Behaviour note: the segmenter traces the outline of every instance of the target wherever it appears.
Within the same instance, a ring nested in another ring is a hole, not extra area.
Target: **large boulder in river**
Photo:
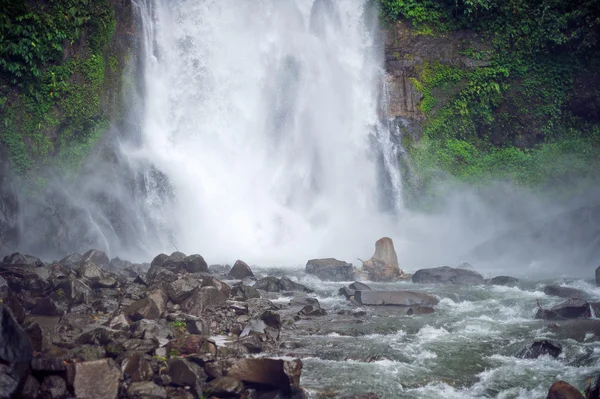
[[[536,319],[544,319],[548,320],[564,318],[569,319],[584,317],[586,318],[591,316],[590,304],[584,300],[571,298],[555,306],[548,310],[548,309],[539,308],[535,316]]]
[[[544,287],[544,292],[546,295],[559,297],[566,298],[584,299],[588,296],[586,293],[580,290],[572,288],[555,285],[549,285]]]
[[[247,277],[254,278],[254,274],[246,263],[240,260],[237,260],[234,265],[229,272],[227,276],[229,279],[238,280],[242,280]]]
[[[518,357],[526,359],[534,359],[544,355],[547,355],[556,358],[560,355],[562,351],[562,347],[559,343],[549,340],[536,340],[532,345],[520,352]]]
[[[499,276],[492,278],[489,282],[490,285],[513,286],[515,286],[519,284],[519,280],[516,278],[508,276]]]
[[[562,380],[554,383],[549,390],[548,394],[546,399],[585,399],[579,390],[568,383]]]
[[[440,303],[438,299],[430,295],[421,292],[405,291],[379,291],[368,290],[364,291],[355,291],[355,298],[357,302],[363,305],[382,306],[380,305],[397,306],[434,306]]]
[[[275,277],[270,276],[259,280],[253,285],[253,288],[258,289],[269,292],[286,292],[297,291],[310,293],[312,290],[301,284],[297,283],[286,277],[279,279]]]
[[[387,237],[379,239],[376,243],[376,247],[374,255],[368,260],[364,262],[362,271],[364,272],[368,280],[373,281],[388,282],[395,281],[403,277],[404,273],[399,267],[396,253],[393,245],[393,241]]]
[[[434,268],[421,269],[414,273],[412,277],[412,282],[426,284],[432,283],[453,284],[469,284],[473,285],[486,283],[481,275],[475,271],[463,269],[457,269],[447,266]]]
[[[33,350],[30,339],[17,323],[12,313],[7,307],[0,305],[0,398],[19,397],[19,393],[23,386],[29,374]]]
[[[316,275],[321,281],[350,281],[355,279],[355,270],[352,264],[332,258],[324,258],[320,259],[313,259],[308,261],[306,265],[306,273]]]

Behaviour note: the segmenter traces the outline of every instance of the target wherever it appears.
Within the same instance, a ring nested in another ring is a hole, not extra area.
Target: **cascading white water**
[[[169,178],[174,198],[172,209],[159,210],[173,232],[175,246],[181,251],[202,253],[210,262],[243,259],[264,264],[303,263],[308,257],[327,256],[354,257],[371,253],[374,240],[389,233],[394,214],[401,208],[401,175],[387,124],[381,125],[378,109],[382,69],[374,44],[377,31],[370,17],[372,2],[365,0],[135,0],[143,20],[145,38],[145,112],[142,126],[143,146],[129,155],[149,161]]]

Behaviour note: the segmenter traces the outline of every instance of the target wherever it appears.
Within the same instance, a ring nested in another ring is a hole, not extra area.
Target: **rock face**
[[[33,349],[29,338],[25,332],[20,327],[11,312],[7,307],[0,305],[0,398],[5,398],[16,397],[22,388],[29,374]]]
[[[393,241],[387,237],[379,239],[376,243],[376,247],[374,255],[368,260],[363,262],[363,271],[369,281],[390,282],[401,279],[404,273],[399,267],[396,253],[393,245]]]
[[[450,284],[484,284],[485,281],[481,275],[475,271],[463,269],[457,269],[446,266],[426,269],[421,269],[414,273],[412,277],[412,282],[415,283],[429,284],[433,283]]]
[[[439,300],[433,296],[418,292],[406,291],[378,291],[369,290],[365,291],[355,291],[355,298],[358,303],[364,305],[369,305],[408,306],[434,306],[438,304]]]
[[[546,399],[585,399],[579,390],[566,382],[561,380],[554,383],[550,388]]]
[[[355,270],[352,264],[332,258],[324,258],[322,259],[313,259],[308,261],[306,265],[306,273],[315,275],[316,276],[323,281],[350,281],[356,279]]]
[[[231,269],[228,274],[228,279],[242,280],[247,277],[254,278],[254,274],[246,263],[240,260],[237,260],[234,265]]]

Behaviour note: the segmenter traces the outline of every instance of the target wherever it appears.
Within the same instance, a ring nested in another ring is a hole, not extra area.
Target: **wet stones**
[[[431,284],[472,284],[470,285],[476,284],[481,285],[485,283],[485,281],[481,275],[475,271],[463,269],[457,269],[447,266],[444,266],[435,268],[421,269],[414,273],[412,277],[412,283]]]
[[[374,255],[368,260],[363,262],[362,271],[370,281],[375,281],[386,282],[395,281],[401,278],[405,274],[399,267],[396,253],[393,245],[393,241],[388,237],[380,238],[376,243],[376,247]]]
[[[134,382],[151,381],[154,374],[150,361],[144,353],[138,352],[127,352],[121,364],[121,368],[124,376]]]
[[[231,287],[225,283],[216,278],[211,276],[206,276],[208,277],[203,278],[201,286],[204,287],[216,287],[224,296],[228,298],[231,294]]]
[[[332,258],[325,258],[321,259],[313,259],[308,261],[306,265],[306,273],[314,275],[323,281],[350,281],[355,279],[355,270],[352,264]]]
[[[158,385],[152,382],[135,382],[130,384],[127,390],[127,394],[130,399],[167,399],[167,392],[165,388]]]
[[[201,315],[206,309],[216,309],[225,305],[227,298],[217,287],[207,286],[209,287],[202,287],[194,292],[191,297],[186,300],[182,303],[182,308],[187,312],[193,315]]]
[[[225,376],[217,378],[210,382],[210,386],[211,390],[217,396],[238,397],[241,395],[244,390],[244,384],[240,381],[230,377]]]
[[[406,291],[355,291],[355,298],[357,302],[363,305],[376,306],[405,306],[409,307],[414,306],[434,306],[440,303],[438,299],[430,295],[418,292]]]
[[[240,260],[237,260],[234,265],[229,272],[227,276],[229,279],[236,280],[242,280],[248,277],[254,278],[254,274],[246,263]]]
[[[77,398],[117,399],[119,385],[122,375],[118,365],[111,359],[102,359],[97,361],[79,362],[74,364],[73,389]]]
[[[190,297],[193,293],[200,285],[199,281],[184,277],[181,277],[176,280],[167,284],[166,285],[166,292],[168,297],[170,301],[176,304],[180,304]]]
[[[25,332],[19,326],[12,313],[7,307],[0,305],[0,397],[4,398],[17,397],[24,385],[29,375],[33,349],[29,338]]]
[[[556,342],[549,340],[537,340],[527,348],[520,352],[518,357],[526,359],[535,359],[541,356],[547,355],[556,358],[562,353],[562,346]]]
[[[110,261],[108,257],[105,252],[93,249],[91,249],[81,256],[79,263],[83,263],[90,262],[103,268],[108,268],[110,265]]]
[[[358,290],[367,291],[372,289],[367,285],[363,283],[358,282],[354,282],[347,287],[343,287],[339,289],[337,294],[340,296],[344,296],[346,299],[351,300],[349,299],[354,299],[355,292]]]

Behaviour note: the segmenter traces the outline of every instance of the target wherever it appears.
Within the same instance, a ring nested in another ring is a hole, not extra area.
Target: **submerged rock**
[[[513,277],[507,276],[498,276],[493,278],[489,281],[490,286],[491,285],[513,286],[515,286],[519,284],[519,279]]]
[[[325,258],[321,259],[313,259],[308,261],[306,265],[306,273],[316,275],[321,281],[350,281],[356,279],[355,270],[352,264],[332,258]]]
[[[387,237],[379,239],[376,243],[376,247],[375,252],[371,258],[363,263],[362,271],[364,272],[368,280],[382,282],[390,282],[395,281],[403,277],[404,273],[399,267],[396,253],[393,245],[393,241]]]
[[[254,278],[254,274],[246,263],[240,260],[237,260],[234,265],[231,269],[228,274],[228,279],[238,280],[242,280],[248,277]]]
[[[355,298],[357,302],[363,305],[378,306],[384,305],[391,306],[434,306],[440,303],[438,299],[430,295],[424,293],[408,291],[355,291]]]
[[[549,340],[538,340],[528,347],[519,353],[518,357],[526,359],[534,359],[544,355],[548,355],[555,358],[559,356],[562,352],[562,347],[559,343]]]
[[[457,269],[447,266],[443,266],[443,267],[420,269],[412,276],[412,282],[415,283],[429,284],[433,283],[452,284],[484,284],[485,281],[481,275],[475,271],[463,269]]]

